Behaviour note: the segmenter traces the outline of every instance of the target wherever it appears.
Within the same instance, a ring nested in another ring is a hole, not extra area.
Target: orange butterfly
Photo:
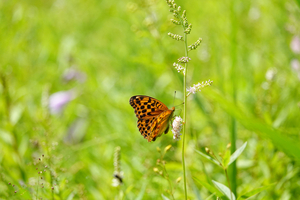
[[[175,106],[168,110],[168,107],[160,101],[152,97],[140,95],[130,97],[130,105],[134,108],[136,116],[138,119],[137,126],[140,132],[148,141],[148,142],[155,141],[157,137],[160,137],[163,133],[167,134],[169,130],[169,123],[172,117],[175,110]]]

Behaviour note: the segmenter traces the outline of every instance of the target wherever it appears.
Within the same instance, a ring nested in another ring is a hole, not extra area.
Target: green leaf
[[[20,105],[17,105],[13,107],[12,108],[10,112],[10,121],[12,125],[14,125],[18,122],[22,115],[24,108],[24,107]]]
[[[210,156],[203,153],[200,151],[196,150],[194,150],[202,156],[208,159],[219,166],[220,166],[220,163],[216,160]]]
[[[224,196],[219,190],[214,187],[204,180],[197,179],[196,177],[193,177],[193,179],[204,187],[212,193],[213,193],[217,196],[220,197]]]
[[[230,152],[231,151],[226,150],[226,151],[223,157],[222,162],[224,168],[227,169],[228,166],[231,159]]]
[[[272,183],[272,184],[257,188],[252,190],[253,191],[247,192],[243,194],[239,197],[238,196],[238,200],[244,200],[249,198],[263,191],[268,189],[276,183]]]
[[[77,194],[73,191],[73,192],[70,193],[66,199],[67,200],[73,200],[75,195]]]
[[[205,199],[205,200],[209,200],[212,199],[213,196],[215,196],[214,192],[213,194],[212,194]]]
[[[201,197],[200,191],[201,192],[198,188],[194,181],[192,180],[194,179],[190,180],[190,185],[195,196],[195,198],[193,199],[198,200],[203,200]],[[1,158],[0,160],[1,162]]]
[[[1,129],[0,130],[0,142],[2,142],[7,145],[8,143],[8,145],[12,145],[14,143],[14,139],[12,133],[9,132],[5,130]],[[2,146],[4,145],[2,144],[1,144]]]
[[[212,181],[213,183],[219,191],[221,191],[228,199],[232,200],[236,200],[235,196],[228,187],[220,183],[213,180]]]
[[[238,157],[244,150],[247,144],[247,142],[246,142],[239,148],[231,155],[230,160],[228,165],[229,165],[235,161]]]
[[[146,188],[148,184],[148,183],[149,182],[145,181],[142,186],[138,195],[135,199],[138,200],[142,200],[144,196],[146,189]],[[125,195],[126,194],[127,194],[131,191],[126,191]]]
[[[168,198],[162,194],[161,195],[164,200],[171,200]]]
[[[288,155],[300,161],[300,145],[299,141],[294,140],[288,137],[284,134],[270,125],[259,120],[246,111],[237,106],[234,102],[227,99],[221,93],[216,90],[210,89],[212,90],[203,90],[202,92],[209,100],[213,101],[221,106],[226,112],[237,120],[241,124],[247,129],[253,131],[259,135],[264,138],[270,139],[273,143],[275,145]]]

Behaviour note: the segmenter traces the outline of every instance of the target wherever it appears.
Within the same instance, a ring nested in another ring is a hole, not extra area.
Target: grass
[[[184,189],[183,178],[181,153],[182,141],[173,141],[171,132],[150,143],[141,137],[136,126],[136,119],[128,101],[131,96],[140,94],[152,96],[162,101],[169,107],[173,106],[173,97],[176,90],[175,105],[181,104],[183,97],[183,78],[171,64],[184,54],[183,44],[169,38],[167,32],[180,33],[181,29],[171,23],[167,5],[163,0],[114,2],[110,1],[45,1],[0,1],[0,78],[0,199],[151,199],[172,198],[169,191],[173,192],[174,199],[184,199]],[[195,150],[205,152],[205,147],[224,158],[227,144],[234,140],[238,149],[247,140],[247,146],[236,162],[236,173],[230,174],[228,179],[236,181],[236,196],[242,199],[258,191],[254,199],[286,199],[299,197],[299,132],[299,102],[300,96],[298,72],[291,68],[291,61],[299,58],[299,54],[291,49],[290,43],[299,32],[299,3],[291,0],[279,2],[261,1],[241,2],[233,0],[229,2],[194,1],[176,1],[187,13],[187,19],[194,25],[187,41],[192,43],[202,37],[201,45],[196,50],[189,53],[190,58],[188,84],[210,79],[214,85],[188,97],[185,153],[188,199],[205,199],[214,194],[226,199],[225,195],[217,190],[212,181],[228,186],[223,170],[198,154]],[[72,90],[76,91],[76,97],[65,106],[61,113],[53,114],[49,112],[47,100],[52,93]],[[114,173],[114,153],[117,146],[121,146],[120,161],[124,184],[116,188],[111,186]],[[156,148],[165,149],[169,144],[173,145],[164,155],[162,168],[168,175],[167,179],[153,171],[161,155]],[[63,77],[70,67],[85,75],[82,80],[65,81]],[[181,107],[176,107],[175,115],[182,115]]]

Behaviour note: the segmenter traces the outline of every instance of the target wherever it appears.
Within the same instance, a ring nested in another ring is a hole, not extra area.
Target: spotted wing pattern
[[[174,107],[170,109],[164,104],[158,100],[154,98],[147,96],[142,95],[138,95],[130,98],[130,105],[134,108],[137,119],[138,117],[137,128],[138,126],[140,133],[149,141],[147,142],[155,141],[157,137],[161,136],[163,132],[167,133],[169,129],[169,122],[172,117],[173,113],[176,109]]]

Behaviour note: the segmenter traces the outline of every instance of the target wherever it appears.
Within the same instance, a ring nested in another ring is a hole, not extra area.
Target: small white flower
[[[114,157],[114,178],[112,180],[112,185],[113,187],[117,187],[121,185],[123,182],[123,177],[124,173],[121,171],[120,158],[120,151],[121,149],[118,145],[115,150]]]
[[[172,124],[173,130],[172,128],[173,135],[173,139],[178,140],[182,139],[180,138],[181,134],[180,132],[182,127],[182,118],[179,116],[180,117],[176,116]]]
[[[269,69],[266,73],[266,75],[265,76],[268,81],[272,81],[275,77],[276,73],[276,69]]]
[[[200,91],[202,91],[199,89],[206,87],[206,86],[210,86],[211,85],[213,81],[209,80],[201,83],[194,84],[192,87],[186,89],[188,93],[187,96],[189,96],[191,94],[195,94],[195,92]]]
[[[194,86],[187,89],[187,92],[190,94],[191,93],[195,94],[196,90],[195,84]]]
[[[112,180],[112,185],[113,187],[117,187],[121,185],[123,182],[123,174],[124,174],[121,170],[120,174],[119,172],[115,172],[114,174],[114,178]]]
[[[174,62],[173,65],[178,72],[181,72],[182,70],[182,72],[185,76],[185,68],[179,64]]]
[[[113,187],[117,187],[121,184],[120,183],[119,179],[115,178],[113,178],[112,181],[112,185]]]
[[[178,62],[183,63],[187,63],[192,59],[188,57],[180,57],[182,58],[178,58]]]

